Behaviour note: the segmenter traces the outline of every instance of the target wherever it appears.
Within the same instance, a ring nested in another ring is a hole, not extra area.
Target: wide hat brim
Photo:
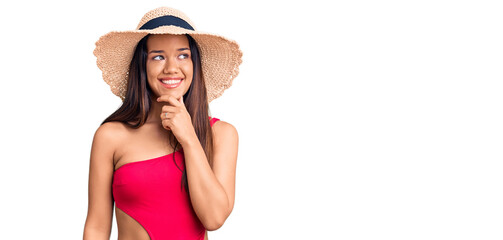
[[[239,74],[239,66],[242,61],[242,53],[238,44],[234,41],[218,35],[179,27],[170,25],[171,26],[161,26],[154,29],[146,30],[113,31],[101,36],[96,43],[96,47],[93,53],[97,58],[97,65],[102,72],[103,80],[109,85],[112,92],[124,101],[126,92],[129,66],[136,46],[141,39],[149,34],[188,34],[195,40],[200,52],[201,63],[204,79],[206,83],[208,102],[220,97],[226,89],[232,85],[234,78]]]

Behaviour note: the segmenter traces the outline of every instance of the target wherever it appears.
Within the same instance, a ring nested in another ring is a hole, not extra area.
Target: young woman
[[[110,86],[113,93],[121,98],[123,102],[120,108],[103,121],[94,136],[91,152],[89,179],[89,200],[88,213],[84,229],[84,239],[110,239],[114,202],[119,239],[151,240],[178,239],[208,240],[207,232],[220,228],[230,214],[234,206],[235,178],[238,144],[238,135],[234,125],[209,116],[209,102],[218,97],[232,84],[233,79],[237,76],[242,54],[236,42],[217,35],[196,31],[186,15],[172,8],[160,7],[145,14],[136,30],[111,32],[101,37],[96,44],[95,54],[104,79]]]

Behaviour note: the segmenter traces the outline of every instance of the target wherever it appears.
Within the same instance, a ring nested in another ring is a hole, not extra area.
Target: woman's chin
[[[172,90],[165,90],[158,92],[158,94],[159,98],[161,96],[169,96],[167,95],[175,97],[177,99],[178,99],[182,96],[184,95],[182,94],[178,91]]]

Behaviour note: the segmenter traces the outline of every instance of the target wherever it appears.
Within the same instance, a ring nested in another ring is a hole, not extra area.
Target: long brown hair
[[[147,40],[150,34],[140,40],[136,47],[129,67],[127,87],[125,97],[121,106],[101,123],[116,121],[122,122],[127,126],[136,129],[142,126],[147,120],[148,114],[152,105],[152,99],[154,95],[148,83],[146,72],[147,48]],[[191,53],[191,59],[193,63],[193,77],[192,82],[186,94],[184,94],[183,99],[186,108],[191,118],[197,136],[205,153],[211,167],[212,165],[213,138],[209,118],[209,108],[207,98],[206,86],[202,72],[201,61],[198,47],[195,41],[190,35],[186,34],[188,40]],[[189,193],[186,168],[182,170],[177,164],[177,166],[182,172],[182,180],[181,189],[185,185],[186,192]],[[170,134],[169,141],[175,151],[179,143],[174,135]],[[175,154],[172,154],[175,165]]]

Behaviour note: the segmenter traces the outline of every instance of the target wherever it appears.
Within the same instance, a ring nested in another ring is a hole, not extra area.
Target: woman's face
[[[192,81],[193,75],[193,64],[191,58],[191,53],[187,37],[183,35],[159,34],[152,34],[147,41],[147,56],[146,67],[148,82],[155,95],[156,98],[163,95],[171,95],[178,99],[184,95],[188,90]]]

